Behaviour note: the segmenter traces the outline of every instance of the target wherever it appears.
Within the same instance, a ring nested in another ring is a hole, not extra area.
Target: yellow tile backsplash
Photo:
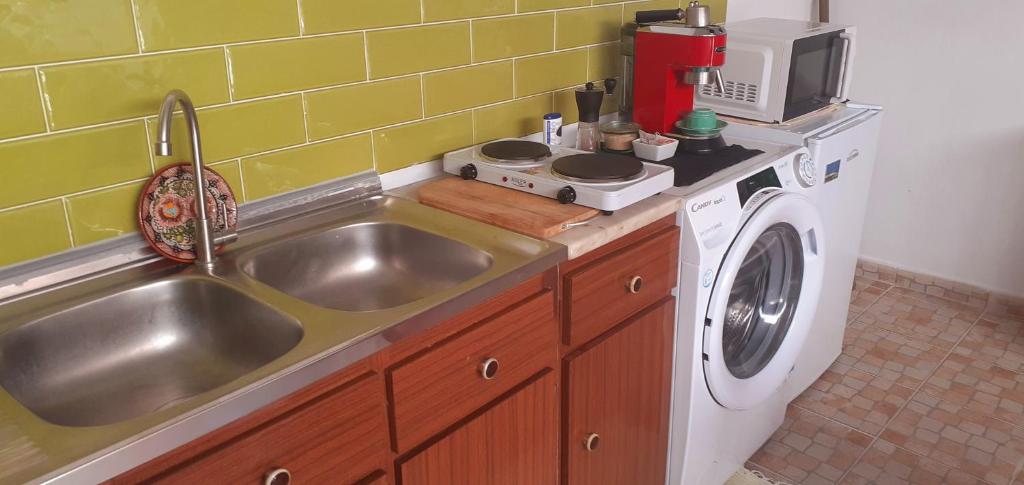
[[[31,234],[31,238],[8,239],[0,256],[0,267],[134,231],[137,191],[158,167],[188,160],[189,148],[179,115],[173,131],[174,157],[154,157],[155,116],[168,89],[184,89],[197,105],[205,160],[228,181],[240,201],[254,200],[371,168],[384,173],[440,157],[444,152],[498,137],[518,136],[539,130],[543,113],[561,111],[566,124],[577,120],[572,88],[618,74],[618,24],[631,19],[636,10],[680,7],[682,0],[117,0],[0,1],[0,234]],[[724,0],[712,0],[714,20],[724,20]],[[605,101],[604,112],[616,109],[615,96]]]
[[[591,4],[590,0],[518,0],[518,6],[519,12],[526,12],[584,6]]]
[[[364,44],[362,33],[347,34],[235,46],[228,47],[228,59],[232,76],[232,90],[236,100],[342,84],[366,79]]]
[[[620,48],[620,43],[615,43],[589,47],[588,52],[589,58],[587,78],[592,80],[603,79],[613,77],[621,78],[622,74],[622,58]]]
[[[517,100],[512,102],[479,109],[475,114],[475,143],[481,143],[500,138],[511,137],[518,137],[540,131],[542,127],[542,119],[543,115],[552,111],[552,97],[551,93],[547,93],[531,97]]]
[[[587,48],[579,49],[535,56],[515,60],[515,93],[518,98],[580,84],[586,81],[587,77],[588,55]]]
[[[370,77],[374,79],[469,64],[471,59],[470,30],[468,21],[406,28],[367,32],[367,61],[369,65]]]
[[[133,15],[130,2],[125,0],[53,1],[38,0],[20,1],[5,0],[0,3],[0,68],[5,67],[100,57],[138,52],[137,38],[133,22]]]
[[[145,130],[143,121],[135,121],[130,123],[70,132],[0,144],[0,207],[9,207],[111,185],[151,175],[151,169]]]
[[[135,231],[137,224],[136,216],[132,210],[124,209],[136,207],[143,182],[71,196],[66,199],[68,218],[75,243],[81,245],[128,233]]]
[[[370,134],[361,134],[267,154],[243,159],[241,165],[246,182],[248,200],[253,200],[304,187],[328,180],[372,169],[373,163]]]
[[[54,129],[62,129],[155,114],[163,97],[172,88],[184,89],[197,107],[229,101],[227,74],[223,49],[215,48],[196,51],[135,57],[106,61],[54,66],[40,69],[40,74],[47,101],[50,126]]]
[[[377,170],[382,173],[388,172],[421,162],[440,158],[446,152],[473,144],[473,135],[472,112],[454,114],[376,131],[373,140]]]
[[[65,214],[62,202],[58,200],[52,201],[7,211],[0,212],[0,226],[6,234],[3,249],[0,253],[0,266],[14,263],[58,252],[72,247],[65,219]]]
[[[513,98],[512,61],[505,61],[464,68],[442,71],[424,75],[423,82],[425,111],[427,116],[431,116],[501,101]]]
[[[295,0],[134,0],[137,12],[137,21],[144,50],[149,52],[172,49],[294,36],[299,34],[299,18]]]
[[[309,134],[313,141],[422,118],[421,76],[411,76],[401,78],[373,82],[318,91],[306,94],[306,105]]]
[[[301,94],[198,110],[197,116],[202,136],[203,159],[208,162],[216,162],[294,145],[306,143]],[[172,157],[156,157],[156,166],[189,161],[190,146],[184,121],[180,115],[175,117],[172,127]],[[155,140],[156,118],[149,120],[151,137]]]
[[[0,138],[14,137],[46,131],[46,126],[43,113],[40,108],[41,103],[36,74],[33,69],[24,69],[4,72],[0,72]]]
[[[299,0],[305,34],[316,34],[403,25],[418,24],[421,20],[420,0]]]
[[[622,22],[622,4],[611,4],[613,5],[561,11],[556,14],[556,49],[564,49],[605,42],[615,41],[619,39]]]
[[[422,0],[424,21],[438,21],[507,14],[512,14],[515,10],[515,0]]]
[[[472,35],[473,57],[475,62],[482,62],[551,51],[554,41],[554,14],[550,13],[476,20],[472,22]]]

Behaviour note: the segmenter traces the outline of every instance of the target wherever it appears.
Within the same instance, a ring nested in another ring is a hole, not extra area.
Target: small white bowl
[[[632,141],[634,153],[638,158],[654,161],[660,161],[672,157],[675,153],[679,143],[677,139],[662,136],[658,135],[656,140],[661,141],[668,140],[668,142],[661,144],[650,144],[641,142],[641,138]]]

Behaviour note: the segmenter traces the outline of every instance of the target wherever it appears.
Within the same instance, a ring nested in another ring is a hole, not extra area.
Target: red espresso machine
[[[635,36],[634,80],[633,91],[633,118],[646,132],[668,134],[675,132],[675,123],[693,110],[695,86],[716,83],[719,90],[725,91],[719,67],[725,63],[726,33],[723,27],[710,24],[710,8],[695,1],[685,9],[685,16],[683,22],[659,22],[638,27]]]

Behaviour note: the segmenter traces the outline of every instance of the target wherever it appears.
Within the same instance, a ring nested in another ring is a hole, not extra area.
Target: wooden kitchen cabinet
[[[678,283],[679,231],[672,217],[667,217],[561,266],[563,357],[561,365],[563,378],[563,421],[561,478],[563,485],[599,485],[606,484],[659,485],[664,482],[666,468],[674,333],[675,300],[670,294]]]
[[[481,413],[416,453],[399,465],[398,481],[404,485],[555,485],[558,480],[558,393],[556,372],[547,370]]]
[[[662,484],[665,471],[675,303],[670,291],[676,286],[679,230],[670,216],[547,272],[429,328],[404,337],[397,336],[389,347],[292,395],[111,480],[110,484],[199,483],[261,484],[273,470],[288,468],[292,484],[429,485],[541,485]]]
[[[593,341],[567,356],[564,368],[567,385],[565,390],[566,432],[564,443],[566,483],[570,485],[663,484],[665,474],[675,299],[668,297],[645,310],[608,334]]]

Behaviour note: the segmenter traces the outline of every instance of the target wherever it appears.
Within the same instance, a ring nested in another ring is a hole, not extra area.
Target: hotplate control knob
[[[569,204],[575,202],[577,196],[575,190],[570,186],[566,186],[559,190],[557,194],[557,199],[560,203],[565,204]]]
[[[475,180],[478,175],[477,169],[474,164],[468,164],[460,167],[460,175],[462,179],[469,180]]]

